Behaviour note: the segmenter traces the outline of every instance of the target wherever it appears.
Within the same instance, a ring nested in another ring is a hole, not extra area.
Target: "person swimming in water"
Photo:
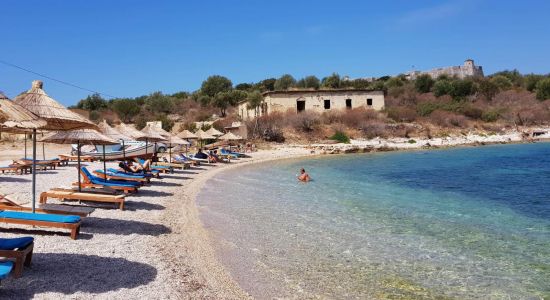
[[[304,168],[301,168],[300,173],[297,178],[301,181],[303,182],[307,182],[311,180],[310,176],[309,175],[305,170]]]

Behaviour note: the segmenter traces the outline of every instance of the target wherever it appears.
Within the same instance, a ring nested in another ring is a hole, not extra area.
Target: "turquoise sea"
[[[371,299],[550,299],[550,143],[501,145],[443,150],[344,155],[278,161],[242,167],[222,173],[208,182],[198,198],[202,221],[215,237],[217,250],[223,263],[242,287],[256,298],[288,297],[292,298]],[[297,182],[295,176],[303,166],[315,180],[306,184]]]

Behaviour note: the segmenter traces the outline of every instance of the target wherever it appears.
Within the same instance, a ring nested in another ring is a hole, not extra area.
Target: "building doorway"
[[[297,103],[297,111],[298,113],[304,111],[305,109],[305,100],[298,100]]]
[[[348,109],[352,109],[352,99],[346,99],[346,108]]]

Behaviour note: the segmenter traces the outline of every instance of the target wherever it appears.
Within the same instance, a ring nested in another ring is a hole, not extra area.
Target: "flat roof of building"
[[[267,91],[262,93],[263,97],[264,96],[275,94],[301,94],[322,93],[338,93],[359,92],[366,92],[370,93],[377,92],[383,93],[383,91],[382,90],[360,89],[322,89],[314,90],[306,89],[308,90],[303,89],[305,90],[287,90]]]

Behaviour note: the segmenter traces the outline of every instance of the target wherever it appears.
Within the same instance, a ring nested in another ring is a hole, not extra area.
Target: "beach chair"
[[[58,163],[51,160],[35,160],[36,165],[39,166],[43,166],[47,168],[49,167],[51,169],[56,169]],[[32,158],[22,158],[17,161],[19,163],[23,163],[28,165],[32,165],[33,161]]]
[[[182,154],[180,154],[181,157],[185,159],[202,163],[205,163],[210,164],[210,161],[207,159],[195,158],[194,156],[190,155],[189,156]]]
[[[168,166],[150,165],[149,168],[151,170],[156,170],[163,173],[169,173],[167,172],[173,173],[173,168]],[[139,163],[143,168],[146,163],[146,162],[144,159],[138,158],[136,156],[135,160],[138,164]]]
[[[94,171],[94,175],[95,173],[99,178],[104,179],[121,181],[136,182],[141,184],[142,185],[149,182],[151,178],[144,176],[131,174],[133,175],[127,174],[123,174],[112,172],[108,170],[106,172],[102,169],[99,169]]]
[[[184,156],[181,156],[181,154],[173,157],[173,161],[175,161],[179,163],[188,163],[194,166],[199,166],[200,164],[200,162],[199,161],[195,161],[188,158]]]
[[[117,174],[128,175],[133,175],[142,176],[149,179],[153,177],[154,175],[155,174],[144,172],[130,172],[126,171],[123,169],[108,168],[107,171]],[[157,174],[159,173],[157,172],[156,172]]]
[[[174,160],[173,159],[172,163],[169,162],[166,157],[163,157],[163,161],[156,162],[155,165],[160,166],[166,166],[174,168],[178,168],[183,170],[185,169],[189,169],[191,164],[190,162],[181,162]]]
[[[79,233],[81,222],[80,216],[68,215],[50,214],[34,213],[15,211],[0,210],[0,223],[26,225],[66,229],[70,229],[70,236],[72,239],[76,239]]]
[[[8,277],[13,268],[13,264],[14,265],[12,261],[7,261],[3,262],[0,262],[0,281]]]
[[[98,194],[96,194],[85,192],[81,192],[75,191],[71,189],[52,189],[45,192],[40,193],[40,200],[39,200],[41,204],[47,204],[48,198],[53,198],[63,200],[71,200],[86,201],[108,203],[112,203],[119,206],[117,207],[121,210],[124,210],[125,199],[125,195]]]
[[[139,183],[127,182],[111,180],[105,180],[96,176],[92,175],[85,167],[81,167],[80,172],[83,178],[83,182],[81,182],[81,187],[99,188],[108,187],[117,190],[123,191],[124,193],[137,192],[138,188],[140,185]],[[72,184],[78,186],[78,182]]]
[[[73,161],[77,161],[78,160],[78,156],[76,155],[58,155],[61,160]],[[80,158],[81,162],[82,161],[94,162],[95,158],[93,156],[85,155],[81,155]]]
[[[8,166],[4,166],[0,167],[0,170],[2,173],[3,174],[7,172],[8,173],[20,174],[21,176],[24,172],[26,174],[29,169],[28,167],[24,167],[16,164],[11,164]]]
[[[58,214],[73,215],[77,215],[81,217],[85,217],[91,214],[94,210],[93,208],[85,207],[64,205],[54,204],[41,204],[40,207],[35,209],[36,212],[43,213]],[[22,211],[25,212],[32,212],[32,208],[23,206],[9,199],[5,196],[0,194],[0,210]]]
[[[235,159],[239,158],[239,154],[231,152],[231,151],[224,149],[220,149],[220,154],[226,156],[231,157]]]
[[[29,267],[31,264],[33,252],[34,244],[34,237],[21,237],[19,238],[0,238],[0,257],[11,259],[15,260],[15,264],[13,270],[15,279],[21,277],[23,270],[23,266]]]

